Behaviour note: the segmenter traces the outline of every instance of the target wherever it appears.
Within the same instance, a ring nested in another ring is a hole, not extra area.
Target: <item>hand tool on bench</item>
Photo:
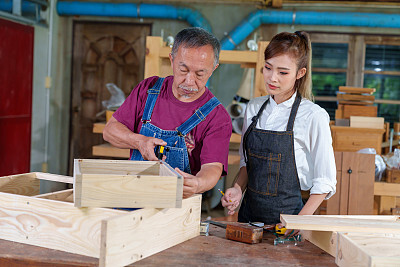
[[[302,242],[302,238],[300,234],[293,236],[288,236],[290,237],[284,236],[287,230],[283,225],[280,229],[277,225],[265,225],[262,223],[255,223],[249,222],[249,224],[258,227],[262,227],[265,231],[272,232],[276,237],[274,240],[274,245],[279,245],[284,244],[289,246],[293,245],[295,246],[299,245],[300,242]]]
[[[204,222],[206,222],[226,229],[226,231],[225,235],[227,239],[252,244],[258,243],[262,242],[263,234],[263,228],[262,228],[255,226],[250,225],[246,223],[238,223],[226,224],[214,221],[208,220]]]
[[[274,241],[274,245],[278,245],[282,244],[289,245],[293,245],[297,246],[302,240],[302,238],[300,234],[298,234],[294,236],[283,236],[286,232],[287,230],[283,225],[280,229],[277,224],[275,227],[275,234],[277,237]]]

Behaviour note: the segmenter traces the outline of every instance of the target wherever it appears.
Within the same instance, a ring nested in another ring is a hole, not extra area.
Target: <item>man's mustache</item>
[[[193,88],[182,85],[179,85],[178,87],[184,90],[193,92],[197,92],[200,91],[196,88]]]

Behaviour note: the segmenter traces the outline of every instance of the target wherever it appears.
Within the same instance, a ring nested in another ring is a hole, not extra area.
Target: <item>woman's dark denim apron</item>
[[[275,224],[280,222],[280,214],[298,214],[303,206],[298,176],[295,162],[293,125],[302,97],[298,94],[292,107],[286,131],[274,131],[258,129],[255,127],[259,118],[269,101],[269,98],[264,102],[257,115],[252,118],[252,122],[245,133],[243,140],[243,149],[246,163],[248,178],[248,183],[246,192],[240,208],[238,218],[240,222],[262,222],[266,224]]]
[[[214,108],[220,104],[219,100],[215,97],[212,98],[195,112],[192,116],[174,131],[168,130],[163,130],[150,123],[153,110],[164,80],[164,78],[159,78],[151,89],[148,89],[148,94],[142,119],[142,126],[140,132],[140,134],[150,137],[158,138],[163,140],[168,143],[165,147],[166,162],[173,168],[177,167],[181,170],[187,173],[191,173],[187,149],[184,137],[195,127],[206,118],[206,117]],[[133,150],[130,160],[144,160],[142,156],[138,150]]]

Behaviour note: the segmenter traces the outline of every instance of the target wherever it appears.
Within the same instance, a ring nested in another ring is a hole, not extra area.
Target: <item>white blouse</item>
[[[329,124],[330,119],[328,113],[322,108],[309,100],[302,98],[294,123],[294,140],[295,158],[301,189],[302,190],[311,190],[309,194],[319,194],[328,193],[326,199],[330,198],[336,191],[336,168],[331,135]],[[257,123],[256,128],[275,131],[285,131],[289,119],[291,108],[294,102],[296,96],[296,92],[290,99],[282,103],[277,104],[272,97],[264,110]],[[251,122],[252,117],[256,115],[263,104],[269,96],[263,96],[251,100],[248,104],[245,112],[242,139],[244,134]],[[240,162],[240,167],[246,166],[243,154],[243,148],[241,144],[239,151],[241,159]]]

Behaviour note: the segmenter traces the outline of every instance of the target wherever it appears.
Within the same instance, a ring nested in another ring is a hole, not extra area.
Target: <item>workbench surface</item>
[[[134,266],[176,266],[180,265],[199,266],[219,266],[223,265],[230,266],[256,266],[336,266],[334,262],[334,258],[314,245],[307,241],[302,242],[300,246],[292,246],[290,247],[273,245],[274,235],[269,233],[264,233],[264,238],[262,243],[252,245],[229,240],[225,239],[225,229],[210,225],[210,236],[199,236],[144,259],[135,263]],[[8,241],[0,240],[0,266],[28,266],[32,267],[41,266],[63,267],[70,266],[98,266],[98,259],[44,248]]]

